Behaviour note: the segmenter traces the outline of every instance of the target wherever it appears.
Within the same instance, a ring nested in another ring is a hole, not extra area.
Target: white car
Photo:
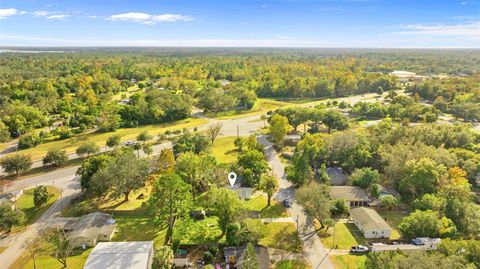
[[[369,248],[367,246],[359,245],[357,246],[352,246],[350,250],[350,253],[365,253],[369,252]]]

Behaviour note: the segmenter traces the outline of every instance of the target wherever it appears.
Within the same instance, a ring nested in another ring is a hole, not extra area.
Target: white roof
[[[153,241],[141,241],[139,242],[102,242],[98,243],[89,256],[83,269],[147,269],[150,265],[150,253],[153,248]]]
[[[400,70],[397,70],[392,72],[391,71],[391,75],[398,76],[415,76],[416,74],[417,73]]]

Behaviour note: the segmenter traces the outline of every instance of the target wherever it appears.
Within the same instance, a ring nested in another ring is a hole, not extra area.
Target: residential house
[[[330,189],[330,195],[333,200],[339,199],[343,199],[349,203],[350,207],[363,206],[368,206],[370,201],[369,197],[368,196],[363,189],[357,186],[331,186]]]
[[[365,207],[359,207],[350,209],[350,217],[359,229],[359,230],[363,232],[364,237],[369,239],[372,238],[390,238],[391,233],[392,229],[386,222],[374,209]]]
[[[88,257],[83,269],[151,269],[152,267],[154,252],[153,241],[141,241],[139,242],[101,242],[97,244]]]
[[[335,167],[328,167],[326,170],[331,182],[331,185],[336,186],[341,186],[346,185],[347,181],[347,177],[344,173],[342,169],[343,168]]]
[[[242,269],[243,260],[246,249],[246,245],[242,246],[236,247],[228,247],[224,249],[225,262],[230,265],[230,268]],[[271,264],[270,259],[268,252],[268,248],[260,245],[256,245],[255,248],[256,256],[259,268],[260,269],[267,269],[271,268]]]
[[[66,232],[71,244],[75,247],[94,247],[99,241],[110,241],[114,234],[116,226],[115,220],[113,220],[109,214],[95,212],[83,216],[79,218],[62,218],[63,224],[60,226],[55,227],[62,229]]]

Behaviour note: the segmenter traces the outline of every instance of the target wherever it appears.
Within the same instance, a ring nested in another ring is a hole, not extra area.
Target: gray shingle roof
[[[350,216],[354,218],[362,227],[365,230],[374,230],[378,229],[387,230],[392,230],[391,228],[381,216],[373,209],[365,207],[358,207],[350,210]]]

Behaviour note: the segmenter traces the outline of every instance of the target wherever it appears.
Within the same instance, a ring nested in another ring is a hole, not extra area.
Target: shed
[[[358,207],[350,210],[350,216],[353,220],[356,225],[363,233],[365,238],[389,238],[391,234],[392,229],[386,222],[374,209],[365,207]]]
[[[335,200],[338,199],[343,199],[346,201],[348,201],[351,207],[362,206],[368,206],[370,201],[368,196],[363,189],[357,186],[331,186],[330,189],[330,194],[331,198]]]
[[[141,241],[137,242],[102,242],[97,244],[90,254],[85,264],[84,269],[152,269],[153,256],[154,254],[153,241]]]

